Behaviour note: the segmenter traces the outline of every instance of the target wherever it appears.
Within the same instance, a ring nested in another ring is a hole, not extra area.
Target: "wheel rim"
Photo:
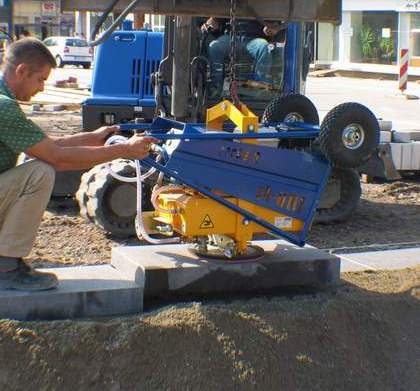
[[[284,122],[304,122],[304,120],[303,116],[299,113],[295,112],[291,112],[286,115],[284,119]]]
[[[136,196],[135,188],[128,184],[122,184],[116,186],[111,189],[107,196],[107,203],[108,209],[111,213],[119,218],[125,219],[131,217],[135,214]]]
[[[342,141],[344,145],[347,149],[353,150],[357,149],[364,143],[365,137],[365,132],[362,126],[358,124],[350,124],[343,129],[342,136]]]

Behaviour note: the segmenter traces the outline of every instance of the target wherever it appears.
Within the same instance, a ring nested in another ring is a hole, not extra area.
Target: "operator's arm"
[[[208,32],[214,32],[219,31],[220,27],[220,21],[217,19],[213,17],[211,17],[207,19],[207,20],[201,27],[202,30]]]
[[[66,147],[81,146],[102,146],[105,142],[108,137],[117,132],[118,132],[119,128],[118,126],[104,126],[94,131],[88,132],[82,132],[72,135],[61,137],[51,137],[58,146]]]
[[[26,154],[44,161],[52,165],[57,171],[86,169],[105,162],[120,158],[133,159],[144,159],[149,154],[149,147],[151,143],[158,142],[153,137],[136,135],[125,142],[117,144],[105,146],[63,146],[59,145],[52,139],[47,137],[26,150]]]
[[[51,164],[56,170],[75,170],[88,168],[101,163],[119,158],[136,159],[144,159],[148,154],[148,150],[151,143],[158,142],[153,137],[135,135],[125,142],[107,146],[102,145],[106,136],[115,131],[117,127],[102,128],[90,135],[86,134],[77,135],[61,142],[48,137],[34,122],[27,118],[15,100],[8,98],[2,98],[1,103],[2,114],[0,124],[0,142],[16,155],[22,152]],[[75,141],[95,143],[99,146],[74,146]]]

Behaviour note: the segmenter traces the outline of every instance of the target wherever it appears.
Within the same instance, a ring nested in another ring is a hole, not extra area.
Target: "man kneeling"
[[[49,137],[36,124],[26,117],[17,101],[28,101],[37,93],[43,91],[45,82],[48,78],[52,68],[56,67],[55,60],[45,45],[39,40],[32,38],[25,38],[10,45],[4,58],[0,80],[0,289],[44,290],[56,287],[58,283],[55,274],[38,272],[34,270],[21,259],[31,251],[42,216],[52,192],[56,170],[78,170],[87,169],[99,164],[119,158],[134,159],[144,159],[148,154],[150,144],[157,141],[153,138],[136,135],[125,142],[119,144],[103,146],[107,137],[118,130],[118,126],[104,127],[89,133],[81,133],[66,137]],[[18,156],[22,151],[34,159],[16,166]]]

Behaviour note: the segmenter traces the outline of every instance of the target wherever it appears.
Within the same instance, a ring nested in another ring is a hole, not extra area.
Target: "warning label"
[[[205,229],[214,228],[214,225],[209,215],[206,215],[202,222],[200,226],[200,229]]]
[[[274,225],[278,228],[283,229],[288,228],[292,228],[293,224],[293,219],[290,217],[275,217],[275,223]]]

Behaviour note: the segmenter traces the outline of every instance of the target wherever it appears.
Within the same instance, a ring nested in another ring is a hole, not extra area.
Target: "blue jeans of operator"
[[[253,59],[254,77],[255,80],[265,80],[267,77],[272,64],[271,55],[268,42],[263,38],[237,37],[237,50],[240,54],[245,52]],[[210,43],[208,51],[211,69],[211,76],[215,85],[220,86],[223,81],[223,64],[229,63],[230,49],[230,39],[229,35],[222,35]],[[238,61],[240,61],[240,55],[237,55]]]

